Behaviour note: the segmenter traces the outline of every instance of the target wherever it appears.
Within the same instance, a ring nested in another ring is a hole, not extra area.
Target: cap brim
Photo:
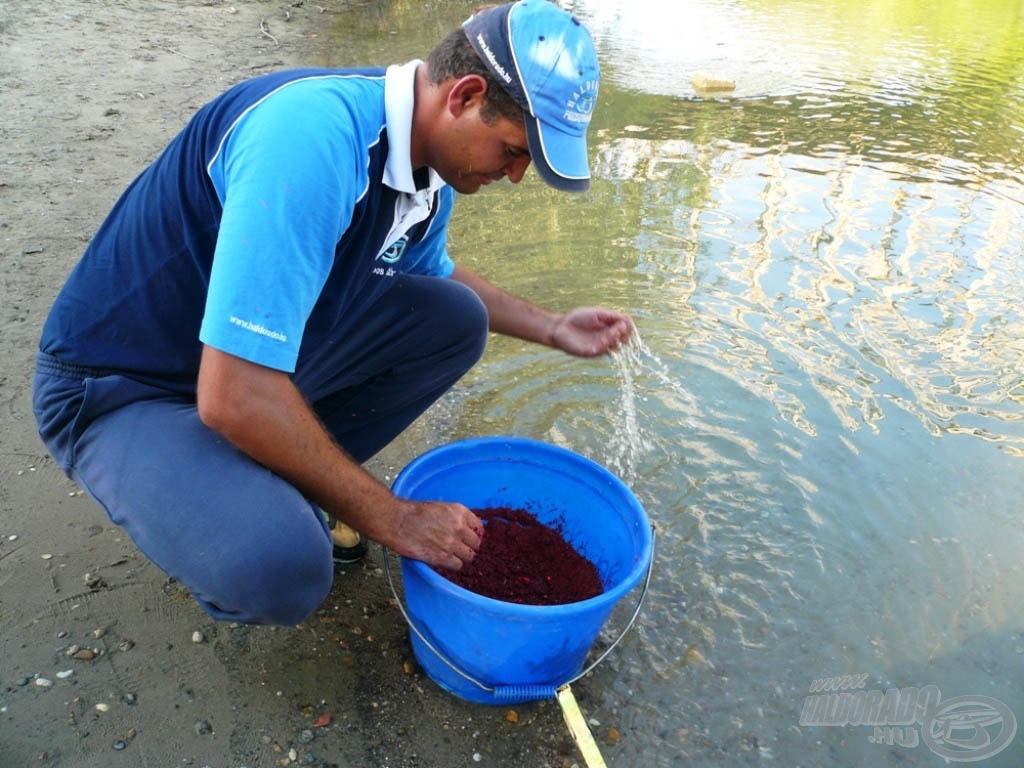
[[[581,192],[589,189],[590,183],[586,136],[567,134],[541,122],[528,114],[524,114],[528,145],[533,163],[542,179],[551,186],[562,191],[573,192]]]

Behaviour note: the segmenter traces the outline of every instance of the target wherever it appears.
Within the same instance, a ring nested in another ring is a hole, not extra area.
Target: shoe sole
[[[364,558],[368,549],[366,542],[361,539],[356,545],[349,547],[333,546],[332,558],[334,563],[340,565],[352,564],[358,562]]]

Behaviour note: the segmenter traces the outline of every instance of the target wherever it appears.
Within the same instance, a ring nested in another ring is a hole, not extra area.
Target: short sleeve
[[[272,94],[249,111],[234,125],[208,170],[223,206],[200,337],[203,343],[258,364],[289,372],[294,371],[306,322],[330,272],[337,243],[349,223],[356,200],[366,183],[366,169],[356,148],[355,130],[346,130],[347,113],[332,106],[329,90],[317,89],[315,82],[299,81]]]

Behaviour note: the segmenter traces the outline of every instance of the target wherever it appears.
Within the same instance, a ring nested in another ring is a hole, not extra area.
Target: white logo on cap
[[[598,80],[590,80],[583,83],[566,102],[566,110],[562,116],[570,122],[585,123],[589,122],[596,103],[596,97],[598,89]]]
[[[511,83],[512,77],[498,62],[493,52],[487,43],[482,33],[478,33],[477,37],[477,41],[494,71],[507,83]]]

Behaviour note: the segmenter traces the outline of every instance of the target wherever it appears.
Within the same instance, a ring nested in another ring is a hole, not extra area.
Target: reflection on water
[[[1024,223],[1024,7],[1014,0],[936,3],[923,0],[577,0],[568,4],[594,28],[606,75],[593,132],[595,183],[587,196],[562,196],[530,177],[514,191],[502,185],[460,202],[451,245],[454,258],[551,307],[604,302],[631,311],[641,334],[635,345],[606,360],[582,361],[508,339],[494,338],[484,360],[434,413],[432,440],[505,432],[556,442],[602,462],[630,483],[661,531],[651,594],[635,631],[598,671],[593,717],[616,725],[624,739],[605,753],[616,765],[852,765],[940,764],[929,749],[873,744],[865,727],[800,727],[800,711],[813,679],[866,672],[870,688],[936,685],[945,698],[974,694],[998,699],[1024,720],[1024,626],[1017,607],[1023,601],[1024,295],[1020,277]],[[407,3],[394,1],[343,13],[327,64],[382,62],[420,56],[475,3]],[[719,72],[737,82],[734,93],[704,97],[692,90],[692,75]],[[397,465],[430,445],[416,432],[387,453]],[[985,765],[1021,765],[1023,736]]]

